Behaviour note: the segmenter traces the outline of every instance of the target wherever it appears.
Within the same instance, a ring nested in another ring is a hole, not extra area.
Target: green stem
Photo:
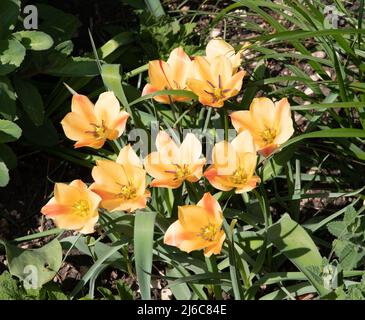
[[[206,264],[209,272],[214,273],[218,273],[218,269],[215,255],[210,256],[212,257],[205,257]],[[218,300],[222,300],[222,289],[220,285],[212,285],[213,290],[215,299]]]

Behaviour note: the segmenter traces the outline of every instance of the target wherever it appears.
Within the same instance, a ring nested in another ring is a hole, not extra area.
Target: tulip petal
[[[179,247],[182,241],[186,240],[191,239],[190,233],[185,231],[178,220],[177,220],[169,226],[164,236],[164,244],[166,244],[172,246]]]
[[[208,42],[208,43],[206,47],[206,55],[208,60],[210,61],[216,57],[223,55],[230,59],[234,57],[235,55],[235,51],[233,47],[225,41],[222,39],[213,39]]]
[[[98,120],[99,125],[103,123],[107,128],[113,128],[113,125],[116,118],[118,118],[120,110],[120,104],[114,93],[111,91],[105,92],[100,95],[95,105],[95,114]]]
[[[256,153],[256,152],[252,136],[248,130],[243,130],[232,140],[231,144],[236,151],[236,152],[245,153]]]
[[[89,100],[89,98],[83,95],[76,94],[72,96],[71,110],[72,112],[80,116],[80,118],[85,120],[88,123],[93,123],[97,120],[96,119],[94,112],[94,107],[93,103]]]
[[[171,71],[169,65],[165,62],[161,60],[154,60],[149,62],[149,70],[148,68],[149,80],[150,84],[155,88],[159,90],[171,89],[173,88],[169,80],[170,78],[171,80]]]
[[[170,67],[171,72],[171,76],[173,83],[170,82],[173,86],[174,89],[185,89],[187,76],[189,74],[192,63],[188,55],[184,51],[181,47],[180,47],[173,50],[170,55],[167,63]]]
[[[219,233],[218,240],[216,241],[211,245],[205,248],[204,253],[205,257],[209,257],[213,254],[217,255],[218,254],[221,252],[223,244],[226,238],[226,236],[223,230]]]
[[[250,106],[250,111],[252,118],[254,124],[256,128],[256,131],[263,131],[270,128],[274,128],[275,118],[275,106],[273,102],[269,99],[265,97],[260,98],[254,98]]]
[[[127,146],[123,147],[120,151],[118,156],[116,160],[116,162],[123,165],[127,165],[127,164],[142,168],[143,168],[142,162],[133,149],[129,143]]]
[[[213,166],[210,166],[204,173],[204,175],[212,186],[217,189],[223,191],[229,191],[233,189],[234,187],[232,183],[230,181],[230,176],[228,175],[223,175],[219,174],[219,169]]]
[[[220,205],[216,199],[215,199],[208,191],[196,205],[206,209],[210,216],[210,220],[211,218],[217,225],[221,225],[223,220],[222,219],[222,210]]]
[[[92,133],[90,134],[94,129],[94,128],[87,119],[74,112],[70,112],[65,116],[61,122],[64,132],[67,138],[74,141],[85,140],[89,140],[93,138]]]
[[[188,205],[184,206],[178,206],[178,214],[179,220],[183,228],[190,231],[190,232],[197,233],[201,232],[201,229],[205,227],[210,223],[209,219],[210,215],[206,209],[195,205]]]
[[[179,163],[181,164],[185,164],[189,165],[197,161],[200,157],[202,153],[202,145],[200,141],[194,134],[190,133],[188,133],[182,143],[180,147],[180,159]]]
[[[287,99],[283,97],[276,105],[275,123],[275,127],[278,131],[278,135],[276,136],[275,143],[279,145],[282,144],[288,140],[293,134],[294,133],[293,122],[291,115],[290,105]]]
[[[164,164],[174,163],[178,163],[179,161],[179,149],[175,142],[172,139],[168,133],[164,131],[160,131],[157,135],[156,140],[156,145],[157,151],[161,154],[161,158]]]

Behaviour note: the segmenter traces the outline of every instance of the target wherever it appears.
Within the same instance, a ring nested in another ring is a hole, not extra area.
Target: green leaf
[[[11,83],[8,78],[4,77],[0,77],[0,115],[6,119],[7,120],[13,120],[15,116],[16,110],[16,98],[13,87],[12,87]]]
[[[134,297],[132,289],[129,287],[127,283],[120,279],[116,282],[119,298],[120,296],[121,300],[134,300]]]
[[[4,144],[0,144],[0,161],[2,160],[6,165],[9,169],[13,169],[16,167],[17,163],[17,159],[15,154],[10,147]]]
[[[25,81],[21,79],[16,77],[14,81],[15,88],[19,99],[25,111],[35,126],[39,126],[43,124],[44,118],[44,107],[42,98],[36,86],[35,86],[29,81]]]
[[[160,1],[161,0],[145,0],[146,5],[150,12],[157,18],[159,18],[165,15],[165,13]]]
[[[1,14],[0,25],[0,39],[6,39],[7,35],[9,35],[14,28],[17,22],[19,13],[20,13],[20,0],[1,0],[0,3],[0,10]]]
[[[151,298],[150,286],[151,282],[152,259],[153,255],[153,243],[154,225],[156,213],[148,212],[137,212],[135,219],[134,232],[134,248],[136,269],[137,277],[140,289],[142,300],[150,300]]]
[[[336,237],[340,237],[346,229],[346,225],[344,222],[340,221],[336,221],[328,223],[327,228],[330,233]]]
[[[317,290],[319,294],[323,295],[327,293],[327,291],[322,284],[317,282],[308,268],[312,266],[321,268],[322,258],[315,244],[307,232],[298,223],[291,219],[288,214],[284,214],[278,222],[270,226],[267,231],[268,241],[273,243],[280,251],[283,254],[293,262],[297,267],[301,271],[305,274],[308,279]]]
[[[8,184],[9,180],[9,171],[7,167],[3,161],[0,161],[0,187],[4,187]]]
[[[24,288],[18,285],[17,280],[13,279],[8,271],[4,271],[0,276],[0,300],[23,300],[26,294]]]
[[[25,47],[18,41],[15,38],[10,40],[0,40],[0,75],[5,75],[13,71],[20,66],[23,61],[25,57],[26,51]]]
[[[45,73],[55,76],[64,77],[70,76],[71,77],[78,77],[95,76],[99,75],[99,71],[97,67],[96,60],[88,58],[80,57],[68,57],[70,58],[65,58],[55,65],[45,70]]]
[[[13,122],[6,120],[0,120],[0,143],[4,143],[16,141],[21,135],[22,131],[18,125]]]
[[[10,273],[23,281],[25,285],[29,285],[31,288],[36,289],[42,287],[42,285],[52,280],[57,273],[62,263],[62,248],[58,240],[54,238],[54,240],[42,247],[37,249],[23,249],[5,242],[6,254]]]
[[[54,146],[58,141],[58,133],[53,124],[48,118],[45,118],[43,124],[39,126],[35,125],[32,120],[30,120],[27,114],[23,113],[21,117],[19,122],[23,130],[24,137],[33,144],[40,146]]]
[[[53,45],[53,39],[47,34],[43,32],[39,31],[20,31],[13,34],[14,38],[21,42],[23,46],[27,49],[35,51],[41,51],[50,49]]]

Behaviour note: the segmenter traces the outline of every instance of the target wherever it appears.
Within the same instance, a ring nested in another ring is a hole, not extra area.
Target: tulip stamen
[[[275,139],[276,135],[276,130],[275,130],[271,128],[268,128],[263,131],[260,135],[262,139],[266,145],[271,144],[272,144]]]
[[[235,184],[246,184],[248,179],[247,175],[244,169],[242,168],[238,168],[233,174],[231,178],[232,182]]]
[[[97,139],[103,139],[106,137],[107,133],[107,129],[105,125],[103,120],[101,125],[98,125],[94,123],[91,123],[89,124],[95,128],[94,131],[85,131],[85,133],[91,134]]]
[[[128,200],[132,199],[136,197],[136,191],[137,191],[135,187],[131,184],[127,185],[121,185],[121,189],[119,193],[117,194],[117,198],[121,198],[123,200]]]
[[[185,164],[182,165],[182,166],[178,164],[173,164],[176,166],[176,170],[167,170],[164,172],[169,173],[176,175],[175,176],[175,180],[183,180],[192,173],[190,171],[189,165]]]
[[[206,80],[209,85],[213,88],[213,90],[212,92],[205,90],[203,91],[208,94],[212,97],[212,102],[214,103],[227,97],[224,95],[231,90],[229,89],[223,89],[222,84],[221,76],[219,74],[218,76],[218,87],[214,86],[214,84],[208,80]]]
[[[85,217],[89,215],[90,210],[89,203],[85,200],[80,200],[76,202],[75,202],[72,207],[72,213],[76,215],[81,217]]]
[[[218,232],[218,229],[214,224],[210,223],[207,226],[203,227],[200,229],[200,233],[197,235],[207,241],[211,241],[210,242],[214,241]]]

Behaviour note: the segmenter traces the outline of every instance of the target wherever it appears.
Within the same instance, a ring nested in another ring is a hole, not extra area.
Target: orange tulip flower
[[[136,211],[134,210],[145,208],[147,199],[150,195],[149,191],[146,190],[146,172],[143,168],[140,160],[129,144],[121,150],[116,162],[108,160],[97,160],[96,165],[92,170],[92,176],[95,182],[89,187],[102,198],[101,206],[111,212],[121,210],[129,212]]]
[[[245,74],[244,70],[236,73],[229,58],[223,55],[221,55],[208,60],[208,59],[204,57],[198,56],[194,58],[193,67],[191,76],[187,81],[188,87],[199,97],[199,101],[204,105],[220,108],[224,105],[224,101],[238,94],[242,86],[242,81]]]
[[[216,199],[209,193],[205,193],[203,197],[198,203],[197,205],[187,205],[178,207],[178,220],[171,225],[166,232],[164,238],[164,243],[169,245],[178,247],[181,250],[189,253],[191,251],[204,249],[204,255],[208,257],[214,254],[219,254],[226,236],[222,228],[223,217],[222,214],[222,210]]]
[[[70,139],[76,141],[73,147],[77,148],[87,146],[97,149],[101,148],[107,139],[112,140],[117,139],[124,131],[129,114],[124,111],[120,111],[120,105],[113,92],[104,92],[99,96],[98,100],[94,106],[90,100],[86,96],[77,94],[73,95],[71,108],[72,112],[68,113],[61,122],[65,135]]]
[[[224,191],[235,189],[235,193],[241,193],[250,191],[255,188],[257,183],[260,182],[260,178],[254,175],[254,172],[256,167],[257,157],[252,138],[248,131],[243,131],[230,143],[223,141],[216,144],[213,149],[213,164],[205,171],[204,175],[213,186],[218,189]]]
[[[148,71],[150,83],[146,84],[143,90],[142,95],[150,94],[162,90],[182,90],[186,89],[186,81],[192,64],[191,60],[180,46],[172,51],[167,62],[159,60],[150,61]],[[154,99],[160,103],[169,104],[173,101],[177,101],[182,102],[190,100],[189,98],[182,96],[175,96],[177,95],[170,96],[165,95],[161,96],[154,96]]]
[[[212,61],[217,57],[222,55],[228,57],[231,62],[232,66],[235,71],[241,66],[242,60],[242,52],[244,47],[236,53],[234,48],[228,43],[222,39],[211,39],[207,45],[206,50],[206,57],[208,61]]]
[[[267,157],[280,147],[279,146],[288,140],[294,133],[293,123],[291,115],[290,106],[287,99],[285,98],[274,104],[269,98],[254,98],[248,111],[238,111],[231,114],[232,123],[235,129],[239,132],[243,130],[249,130],[252,136],[258,152],[264,156]]]
[[[160,131],[157,136],[156,141],[157,152],[153,152],[146,157],[144,163],[146,170],[154,179],[150,185],[154,187],[178,188],[186,180],[190,182],[197,182],[202,176],[202,170],[206,161],[205,158],[200,158],[202,153],[202,146],[200,142],[192,133],[188,133],[179,148],[176,144],[166,132]]]
[[[83,234],[94,233],[94,227],[99,217],[98,208],[101,198],[89,189],[87,187],[81,180],[73,180],[70,184],[56,183],[54,189],[54,196],[49,201],[41,210],[41,213],[52,219],[59,228],[78,231]]]

